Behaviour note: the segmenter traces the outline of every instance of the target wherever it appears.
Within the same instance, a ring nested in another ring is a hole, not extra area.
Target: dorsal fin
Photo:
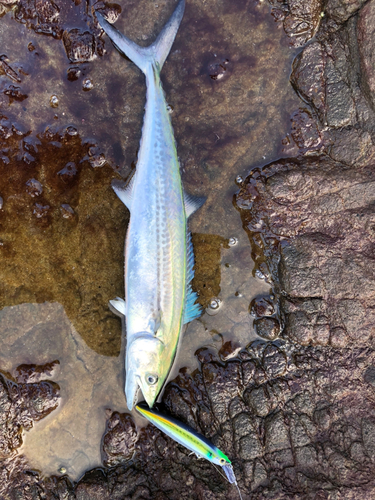
[[[205,202],[207,198],[205,197],[199,197],[188,194],[184,192],[184,200],[186,217],[189,218],[190,214],[191,215],[202,206]]]
[[[131,206],[135,176],[137,174],[133,174],[130,180],[126,184],[126,182],[114,179],[111,184],[113,189],[119,198],[131,212]]]

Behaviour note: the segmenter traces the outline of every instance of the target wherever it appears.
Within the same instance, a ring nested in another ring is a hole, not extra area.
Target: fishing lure
[[[237,487],[241,500],[242,498],[236,479],[231,462],[227,456],[207,439],[202,435],[198,433],[188,426],[169,416],[164,415],[147,407],[146,404],[136,404],[135,408],[139,413],[171,438],[191,451],[199,458],[204,458],[212,463],[221,466],[229,482]]]

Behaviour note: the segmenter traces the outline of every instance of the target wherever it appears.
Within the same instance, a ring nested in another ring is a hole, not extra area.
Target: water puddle
[[[61,388],[62,406],[26,433],[21,453],[44,474],[68,473],[75,480],[87,469],[101,464],[100,449],[107,409],[126,411],[123,389],[123,363],[120,320],[108,310],[108,300],[123,293],[123,246],[129,214],[111,190],[111,179],[128,176],[136,158],[141,130],[145,92],[143,75],[128,61],[122,58],[104,37],[105,54],[102,58],[103,44],[89,14],[78,6],[67,9],[56,0],[61,12],[60,34],[54,38],[40,35],[14,20],[14,11],[2,17],[0,27],[6,62],[13,72],[0,71],[0,202],[0,251],[2,256],[0,294],[0,369],[11,372],[21,363],[45,363],[58,359],[61,366],[54,380]],[[300,105],[289,83],[290,66],[296,51],[290,49],[281,25],[274,23],[267,1],[228,1],[215,3],[189,1],[175,44],[161,74],[171,111],[186,192],[207,197],[206,203],[189,221],[197,257],[194,285],[207,312],[190,324],[184,334],[174,374],[182,367],[197,368],[195,353],[201,346],[214,346],[225,359],[256,337],[248,307],[255,296],[269,293],[270,285],[254,277],[249,241],[232,202],[238,176],[245,177],[252,166],[265,164],[280,154],[281,141],[289,127],[290,114]],[[148,43],[155,37],[170,13],[174,3],[139,1],[121,15],[116,26],[139,43]],[[76,61],[78,49],[90,35],[94,38],[86,61]],[[75,46],[76,29],[82,36]]]

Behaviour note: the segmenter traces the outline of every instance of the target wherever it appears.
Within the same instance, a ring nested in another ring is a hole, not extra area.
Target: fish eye
[[[158,379],[159,378],[155,375],[149,374],[146,375],[146,380],[149,385],[155,385],[157,383]]]

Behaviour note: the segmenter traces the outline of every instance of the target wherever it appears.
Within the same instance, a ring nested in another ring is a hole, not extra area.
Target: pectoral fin
[[[111,310],[116,314],[120,316],[126,316],[126,305],[125,300],[122,299],[118,297],[114,299],[109,301],[109,305]]]
[[[125,205],[130,211],[132,202],[133,190],[134,181],[135,177],[135,173],[130,180],[130,181],[126,183],[122,181],[117,180],[113,180],[111,185],[113,189],[119,198]]]
[[[191,215],[202,206],[205,202],[207,198],[205,197],[199,197],[191,195],[184,193],[184,200],[186,217],[189,218],[190,214]]]

